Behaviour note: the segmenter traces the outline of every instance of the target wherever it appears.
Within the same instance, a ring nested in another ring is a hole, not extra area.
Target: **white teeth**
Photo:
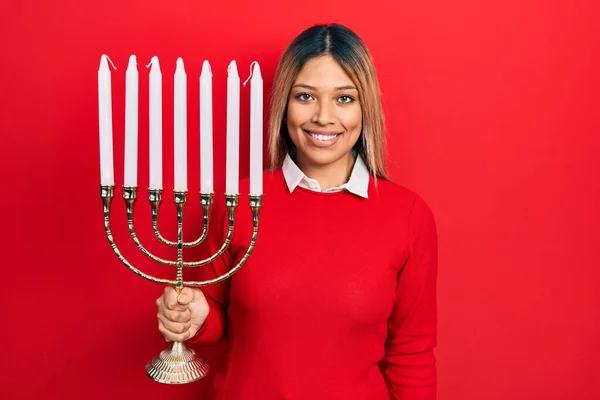
[[[337,134],[333,135],[326,135],[316,134],[309,132],[307,132],[309,135],[321,141],[330,141],[334,139],[338,136]]]

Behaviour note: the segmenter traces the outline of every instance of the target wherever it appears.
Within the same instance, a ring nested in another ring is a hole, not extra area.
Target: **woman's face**
[[[362,128],[362,112],[357,89],[354,83],[337,62],[330,56],[326,55],[309,60],[304,66],[293,85],[288,101],[287,114],[287,126],[290,137],[297,149],[296,160],[301,168],[306,167],[316,167],[337,164],[344,165],[352,155],[352,149],[359,138]]]

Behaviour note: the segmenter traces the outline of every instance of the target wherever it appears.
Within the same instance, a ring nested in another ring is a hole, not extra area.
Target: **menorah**
[[[123,190],[129,233],[138,249],[152,261],[165,265],[176,267],[176,279],[158,278],[147,274],[130,263],[123,255],[116,244],[111,231],[110,218],[111,205],[115,192],[112,151],[111,83],[107,56],[102,55],[98,74],[99,82],[100,151],[101,175],[101,197],[103,202],[104,228],[110,245],[117,257],[130,271],[147,280],[164,285],[172,285],[178,293],[185,287],[201,287],[221,282],[231,277],[247,261],[255,246],[258,233],[260,210],[262,206],[262,81],[258,64],[253,62],[251,89],[250,168],[250,184],[249,205],[252,213],[253,227],[252,235],[246,251],[242,258],[224,274],[205,281],[184,281],[183,269],[189,267],[201,267],[214,261],[226,251],[233,237],[236,211],[239,201],[238,185],[239,103],[239,79],[235,62],[230,63],[228,82],[227,161],[227,181],[225,198],[228,220],[227,234],[220,248],[206,259],[194,261],[184,261],[182,250],[200,245],[211,231],[209,223],[214,194],[212,188],[212,104],[210,79],[212,75],[209,64],[205,61],[200,79],[201,127],[201,180],[200,201],[203,217],[202,233],[196,240],[189,242],[183,241],[183,219],[187,196],[186,123],[185,73],[182,60],[178,58],[175,76],[174,121],[175,156],[175,187],[173,191],[177,217],[177,239],[173,241],[165,238],[159,231],[159,212],[162,201],[162,165],[157,156],[161,156],[162,126],[160,115],[162,111],[158,59],[154,56],[150,76],[150,185],[148,197],[151,206],[153,231],[155,236],[161,244],[178,249],[176,260],[168,260],[155,256],[141,242],[136,233],[134,222],[134,211],[137,195],[137,69],[135,65],[135,55],[130,57],[127,73],[126,97],[125,162],[125,182]],[[164,350],[145,366],[148,376],[159,383],[178,384],[193,382],[205,376],[209,370],[208,362],[180,342],[173,342],[169,349]]]

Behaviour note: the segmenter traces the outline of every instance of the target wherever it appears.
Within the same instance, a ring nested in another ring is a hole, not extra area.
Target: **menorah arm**
[[[101,188],[101,195],[103,203],[104,223],[105,230],[110,246],[120,261],[135,274],[147,280],[161,284],[176,285],[176,280],[172,280],[157,278],[144,273],[136,268],[122,255],[115,242],[110,227],[110,208],[114,192],[114,186],[102,185]]]
[[[183,263],[181,259],[181,247],[178,251],[178,261],[170,261],[154,256],[145,250],[137,238],[133,226],[133,208],[135,201],[135,191],[130,187],[123,193],[126,203],[129,229],[132,237],[142,252],[157,262],[178,267],[178,279],[172,280],[157,278],[142,272],[133,266],[122,254],[116,245],[110,227],[110,211],[112,200],[114,196],[114,185],[101,185],[101,196],[103,203],[104,220],[105,230],[110,246],[120,261],[135,274],[147,280],[157,283],[171,285],[178,287],[184,286],[197,287],[205,286],[226,280],[239,270],[249,257],[255,247],[258,231],[260,209],[262,205],[262,195],[249,195],[253,219],[253,231],[249,246],[245,254],[236,265],[223,275],[213,279],[204,281],[196,281],[182,282],[181,267],[186,266],[199,266],[213,261],[222,254],[231,242],[233,234],[235,210],[238,203],[238,195],[226,195],[226,202],[228,211],[229,223],[228,233],[224,243],[216,254],[205,260],[187,263]],[[183,200],[177,201],[178,205],[178,235],[181,240],[181,228],[183,204],[186,200],[183,194]]]
[[[227,231],[227,235],[220,249],[216,253],[209,257],[199,261],[184,261],[183,264],[184,267],[200,267],[214,261],[222,255],[229,246],[233,237],[233,230],[235,226],[235,210],[237,206],[238,202],[238,195],[226,195],[227,211],[229,217],[229,221]]]
[[[226,193],[226,204],[228,212],[228,230],[227,235],[224,242],[220,248],[216,253],[209,257],[203,260],[197,261],[187,262],[183,262],[183,267],[196,267],[205,265],[214,261],[223,254],[230,244],[233,236],[234,228],[235,211],[238,204],[238,195],[236,194],[230,195]]]
[[[134,207],[136,199],[136,187],[124,187],[123,197],[125,198],[128,223],[128,228],[131,236],[138,249],[145,255],[155,261],[165,265],[174,266],[178,265],[177,261],[166,260],[156,256],[147,250],[140,241],[136,234],[133,220],[134,216]],[[226,205],[228,210],[229,222],[229,228],[225,241],[219,250],[210,257],[203,260],[187,262],[183,262],[183,267],[196,267],[205,265],[215,260],[222,255],[229,245],[233,236],[235,211],[238,204],[239,195],[235,194],[226,194]],[[209,209],[212,202],[212,198],[211,201],[203,201],[203,208],[205,216],[209,216]],[[209,224],[207,218],[205,218],[205,226],[204,230],[207,230]],[[185,200],[184,198],[179,206],[183,207]],[[202,239],[207,234],[203,234],[200,239]],[[158,203],[161,203],[159,198]]]
[[[170,241],[163,237],[158,228],[158,218],[159,210],[162,199],[161,197],[162,191],[161,189],[149,189],[149,199],[152,211],[152,224],[154,233],[160,242],[171,247],[178,247],[178,241]],[[192,242],[184,242],[182,247],[194,247],[203,242],[207,236],[209,225],[210,210],[213,199],[213,193],[201,193],[200,195],[203,212],[203,231],[198,239]]]
[[[255,246],[258,234],[259,219],[260,213],[260,209],[262,206],[262,195],[250,195],[250,205],[253,217],[253,230],[249,246],[244,255],[234,267],[224,274],[214,279],[203,281],[192,281],[184,282],[184,285],[188,287],[201,287],[221,282],[229,278],[240,269],[250,256]],[[228,245],[229,234],[226,242]],[[230,228],[231,226],[231,214],[230,216]]]
[[[134,225],[133,220],[134,215],[133,211],[136,199],[136,195],[137,187],[128,186],[123,188],[123,197],[125,201],[126,205],[126,209],[128,224],[128,228],[131,236],[134,242],[140,251],[145,255],[151,259],[162,264],[172,266],[177,266],[177,261],[172,261],[163,259],[154,255],[147,250],[141,243],[136,234]]]

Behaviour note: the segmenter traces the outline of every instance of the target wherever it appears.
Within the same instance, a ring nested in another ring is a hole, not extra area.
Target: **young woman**
[[[355,33],[340,25],[318,25],[305,30],[287,48],[278,67],[273,87],[269,128],[271,169],[264,174],[264,200],[257,244],[248,262],[229,281],[199,289],[186,288],[179,296],[169,287],[157,301],[159,329],[166,339],[200,345],[214,344],[227,335],[228,345],[224,368],[214,373],[212,399],[284,399],[433,400],[436,396],[436,370],[435,366],[437,245],[435,221],[429,208],[417,194],[386,179],[384,125],[376,73],[367,48]],[[205,271],[205,279],[225,272],[243,256],[251,237],[251,214],[247,207],[238,207],[234,237],[228,251]],[[209,251],[219,248],[225,236],[225,215],[216,202]],[[248,193],[247,180],[240,185],[240,193]]]

